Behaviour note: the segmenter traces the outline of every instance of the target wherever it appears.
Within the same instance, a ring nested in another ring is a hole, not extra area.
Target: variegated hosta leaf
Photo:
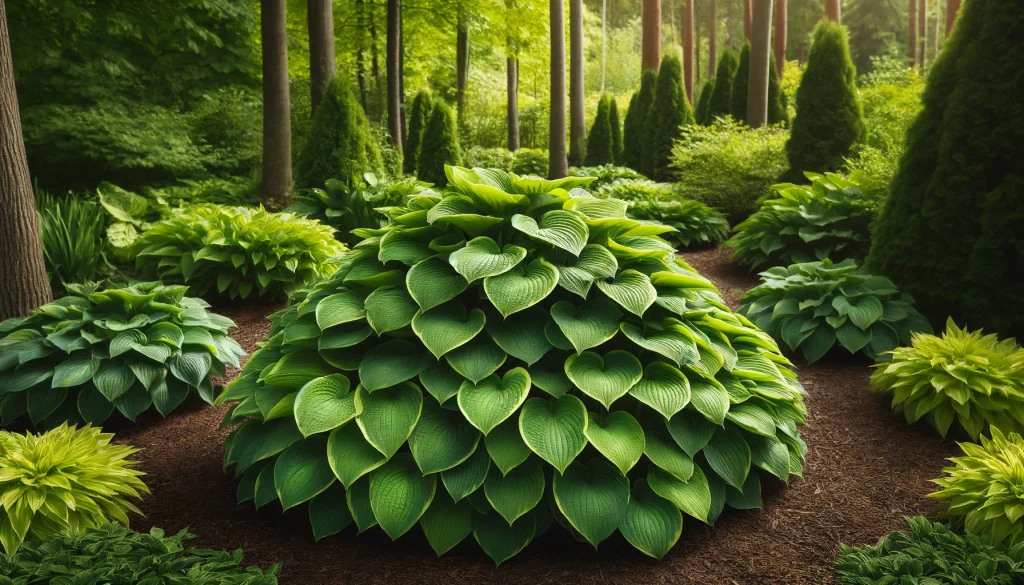
[[[513,227],[531,237],[555,246],[574,255],[579,256],[587,242],[589,231],[583,220],[576,214],[562,210],[555,210],[544,214],[539,223],[531,217],[524,215],[514,215],[511,221]]]
[[[624,270],[611,282],[599,281],[595,282],[602,292],[629,312],[641,317],[657,298],[657,292],[647,275],[633,270]]]
[[[509,270],[520,262],[526,257],[527,251],[523,247],[512,245],[507,245],[501,248],[491,239],[487,237],[478,237],[468,242],[466,246],[451,254],[449,261],[458,273],[462,275],[470,282],[486,277],[499,275]]]
[[[484,289],[488,298],[497,310],[505,317],[533,306],[548,297],[558,282],[558,272],[553,265],[541,259],[536,259],[525,266],[519,265],[497,276],[491,276],[484,279]]]
[[[559,274],[558,285],[573,293],[586,299],[593,283],[600,279],[614,277],[618,267],[618,263],[614,256],[605,248],[598,245],[591,244],[584,247],[578,257],[562,251],[553,251],[545,256],[556,268]]]
[[[602,355],[589,351],[576,355],[572,355],[565,361],[565,371],[570,380],[585,394],[598,401],[607,409],[613,402],[627,393],[643,376],[642,365],[636,357],[626,351],[614,350]]]
[[[528,373],[519,367],[506,373],[503,378],[493,375],[475,384],[468,381],[461,386],[458,393],[458,405],[468,421],[485,435],[500,423],[514,414],[527,398],[530,387],[530,378]]]
[[[561,301],[551,306],[551,315],[554,320],[578,353],[600,345],[614,337],[618,330],[622,313],[615,304],[605,299],[598,298],[584,302],[578,307],[567,301]]]

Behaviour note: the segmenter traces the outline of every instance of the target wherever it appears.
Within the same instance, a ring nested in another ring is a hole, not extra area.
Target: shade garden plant
[[[0,426],[25,418],[35,427],[51,428],[66,421],[102,424],[116,411],[131,421],[154,406],[165,417],[194,392],[210,403],[215,398],[213,376],[224,375],[227,366],[237,367],[244,351],[227,333],[235,324],[229,319],[207,311],[208,304],[200,299],[185,296],[188,287],[143,283],[125,288],[90,291],[84,286],[70,285],[69,295],[36,309],[29,317],[10,319],[0,324]]]
[[[662,237],[678,247],[688,247],[692,245],[715,244],[723,241],[728,237],[729,225],[723,214],[699,202],[691,200],[671,200],[654,199],[634,202],[628,210],[628,215],[636,219],[655,221],[673,227],[676,231],[663,234]]]
[[[508,560],[556,522],[574,537],[596,546],[617,530],[641,552],[660,559],[678,541],[685,516],[712,524],[726,505],[743,510],[761,506],[761,477],[800,475],[805,448],[796,429],[805,417],[801,386],[774,341],[724,304],[715,288],[680,259],[660,236],[673,228],[627,218],[625,201],[594,198],[582,189],[589,179],[542,180],[492,170],[449,167],[446,194],[413,196],[387,227],[359,230],[361,237],[330,278],[296,295],[290,307],[273,316],[270,337],[217,401],[232,404],[224,423],[235,427],[226,441],[225,463],[238,475],[238,500],[262,506],[278,500],[283,510],[306,504],[317,540],[355,524],[361,532],[377,525],[394,540],[418,525],[439,555],[471,535],[496,563]]]

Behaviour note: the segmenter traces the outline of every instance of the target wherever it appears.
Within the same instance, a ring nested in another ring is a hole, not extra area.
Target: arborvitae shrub
[[[681,126],[695,123],[682,83],[682,66],[678,57],[670,54],[663,59],[657,81],[655,98],[649,112],[646,124],[644,154],[646,174],[655,180],[664,181],[670,178],[669,164],[674,142],[681,136]]]
[[[768,114],[767,119],[769,124],[787,123],[789,120],[785,100],[785,96],[782,90],[780,79],[775,66],[774,56],[771,56],[769,66],[768,91]]]
[[[624,160],[626,165],[635,170],[643,172],[645,157],[644,153],[648,139],[646,135],[646,120],[655,96],[657,81],[657,73],[649,69],[644,71],[642,75],[640,88],[631,101],[625,120],[624,137]]]
[[[726,49],[722,54],[717,67],[717,71],[708,109],[707,123],[711,123],[715,117],[730,115],[731,110],[731,103],[734,77],[739,64],[737,54],[731,49]]]
[[[426,127],[422,141],[417,164],[417,175],[420,180],[432,183],[438,188],[444,188],[447,184],[444,168],[445,164],[461,165],[461,153],[459,145],[456,117],[452,109],[446,104],[438,102],[434,105]]]
[[[839,169],[855,144],[865,136],[866,129],[855,81],[856,72],[850,56],[846,31],[840,24],[823,19],[816,27],[806,67],[796,95],[797,115],[792,124],[791,136],[786,146],[790,168],[784,177],[787,181],[804,182],[804,171],[820,173]]]
[[[609,109],[609,123],[611,131],[613,158],[613,164],[622,166],[624,164],[623,159],[623,143],[622,128],[618,112],[617,101],[611,97]]]
[[[748,84],[749,76],[750,54],[751,48],[749,42],[744,42],[740,54],[738,66],[733,77],[733,81],[732,90],[730,98],[730,113],[734,119],[740,122],[747,122]]]
[[[695,115],[696,122],[703,125],[710,125],[709,115],[711,98],[715,85],[715,79],[710,79],[704,83],[699,95]]]
[[[379,148],[371,135],[368,122],[362,109],[347,83],[336,77],[327,86],[323,99],[314,116],[304,145],[296,163],[295,172],[295,185],[299,188],[320,188],[330,179],[337,179],[350,184],[360,181],[364,172],[381,171],[383,164]]]
[[[610,164],[614,161],[614,151],[610,118],[610,97],[604,93],[599,101],[594,121],[588,136],[585,162],[586,166],[596,166]]]
[[[636,103],[640,92],[638,90],[632,94],[623,123],[623,147],[622,164],[634,170],[639,170],[639,157],[635,154],[639,152],[639,148],[635,141],[639,138],[639,133],[635,127],[637,123],[637,110]]]
[[[407,128],[407,134],[403,162],[403,173],[410,175],[415,175],[417,170],[417,163],[424,132],[433,107],[433,98],[428,90],[422,90],[414,97],[411,107]]]
[[[909,130],[905,151],[879,219],[869,262],[874,271],[888,275],[917,298],[922,311],[936,323],[950,315],[961,325],[1024,339],[1024,257],[1024,167],[1024,110],[1021,106],[1021,71],[1024,64],[1024,45],[1018,41],[1024,21],[1024,5],[1015,0],[972,0],[963,6],[957,25],[929,73],[923,97],[923,110]]]

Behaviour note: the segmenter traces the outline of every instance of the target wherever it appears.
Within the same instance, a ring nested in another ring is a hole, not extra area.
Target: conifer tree
[[[659,181],[665,181],[670,179],[669,161],[674,141],[680,137],[682,125],[694,124],[694,118],[683,85],[681,62],[675,54],[669,54],[662,59],[657,81],[655,97],[650,109],[646,123],[643,172],[653,179]]]
[[[730,98],[730,107],[729,114],[738,122],[747,123],[747,112],[748,88],[751,46],[749,42],[744,42],[740,54],[738,66],[733,77],[733,81],[732,90]]]
[[[715,81],[708,109],[707,124],[713,122],[715,117],[730,115],[731,110],[731,103],[734,77],[739,64],[737,54],[731,49],[725,49],[719,61]]]
[[[613,163],[614,158],[612,132],[610,121],[610,98],[607,94],[603,94],[599,101],[594,121],[589,133],[584,164],[588,166],[596,166]]]
[[[407,133],[403,164],[403,173],[410,175],[416,175],[417,163],[425,127],[429,119],[433,104],[433,98],[428,90],[421,90],[415,96],[412,103],[407,128]]]
[[[448,184],[444,169],[444,164],[455,165],[461,165],[461,153],[459,145],[457,123],[455,114],[450,107],[442,102],[436,102],[433,107],[421,143],[417,166],[417,176],[420,180],[432,183],[438,188],[443,188]]]
[[[378,144],[371,136],[367,118],[348,84],[336,76],[327,85],[322,101],[313,116],[305,144],[296,162],[295,179],[296,186],[300,188],[322,188],[328,179],[336,179],[351,184],[360,182],[365,172],[379,172],[384,168]]]
[[[609,123],[611,131],[612,142],[613,160],[614,164],[620,165],[624,164],[623,159],[623,139],[621,122],[620,122],[616,100],[612,97],[610,100],[609,115]]]
[[[714,90],[715,80],[712,78],[705,82],[700,92],[695,114],[695,119],[697,123],[704,125],[709,125],[711,121],[709,119],[710,102],[712,94]]]
[[[634,170],[641,172],[645,160],[644,153],[647,141],[645,134],[647,117],[654,99],[657,82],[657,73],[652,69],[647,69],[642,73],[640,89],[635,93],[626,116],[624,132],[624,158],[625,164]]]
[[[775,65],[774,56],[770,56],[769,70],[768,99],[768,124],[789,123],[788,114],[785,102],[785,97],[781,87],[781,80],[779,76]]]

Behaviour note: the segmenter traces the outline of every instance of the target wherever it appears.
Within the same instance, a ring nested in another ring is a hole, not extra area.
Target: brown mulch
[[[809,447],[804,477],[781,489],[768,490],[762,511],[727,511],[713,529],[687,518],[679,544],[659,563],[636,552],[617,534],[602,544],[599,552],[572,540],[557,525],[513,559],[496,568],[470,538],[439,560],[416,529],[394,544],[377,528],[357,537],[353,527],[314,545],[304,506],[283,514],[273,504],[256,513],[251,505],[235,506],[235,482],[222,469],[224,431],[217,430],[225,408],[183,408],[166,420],[152,419],[118,433],[119,440],[144,449],[138,455],[152,493],[141,505],[148,517],[135,520],[137,530],[159,525],[170,533],[186,527],[199,536],[192,545],[245,550],[246,561],[266,567],[275,562],[283,562],[282,585],[490,583],[753,585],[824,585],[834,583],[832,565],[840,543],[865,544],[904,526],[903,517],[934,511],[934,504],[923,496],[931,490],[929,480],[939,475],[945,459],[958,451],[953,441],[943,441],[929,428],[908,426],[868,392],[869,362],[832,356],[798,371],[808,395],[809,420],[801,431]],[[758,280],[744,268],[729,264],[727,251],[705,250],[683,256],[719,286],[731,306]],[[269,327],[263,317],[271,308],[220,308],[240,326],[233,334],[249,352]]]

